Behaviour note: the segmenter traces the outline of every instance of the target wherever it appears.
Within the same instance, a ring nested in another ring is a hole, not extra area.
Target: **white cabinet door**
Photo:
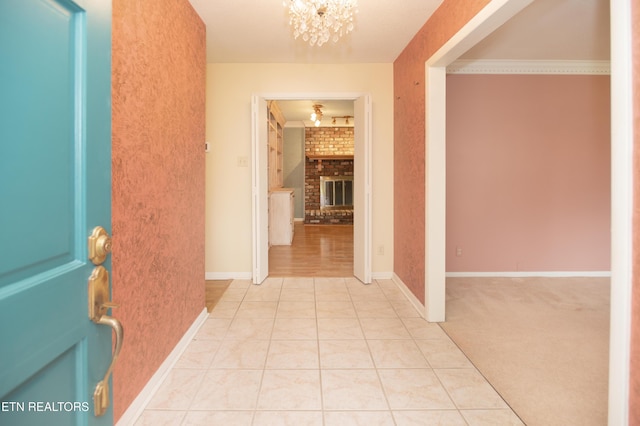
[[[271,245],[291,245],[293,237],[293,218],[294,212],[293,205],[293,189],[285,188],[275,190],[270,193],[269,225],[269,236]]]

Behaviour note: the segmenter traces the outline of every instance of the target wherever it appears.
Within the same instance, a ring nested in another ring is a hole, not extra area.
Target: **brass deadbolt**
[[[88,249],[89,259],[96,265],[100,265],[105,261],[107,256],[112,251],[112,241],[106,230],[103,227],[99,226],[93,229],[92,233],[88,238]]]

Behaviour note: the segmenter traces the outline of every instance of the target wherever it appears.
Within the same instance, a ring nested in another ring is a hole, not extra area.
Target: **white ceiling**
[[[207,63],[392,63],[440,4],[443,0],[360,0],[354,31],[336,43],[328,42],[322,46],[311,47],[300,39],[295,40],[289,27],[287,14],[282,0],[237,0],[231,1],[189,0],[207,26]],[[609,0],[534,0],[530,5],[463,55],[462,59],[581,60],[609,60]],[[277,101],[288,121],[308,120],[314,103],[322,103],[324,117],[353,115],[353,101]]]
[[[335,44],[331,40],[322,46],[311,47],[300,38],[294,39],[289,24],[288,15],[282,0],[233,0],[227,1],[205,0],[189,0],[207,26],[207,62],[213,63],[392,63],[408,43],[442,2],[442,0],[359,0],[354,31]]]
[[[324,107],[321,108],[323,115],[322,126],[330,126],[332,122],[332,117],[336,117],[353,116],[354,112],[354,100],[280,100],[276,102],[288,123],[295,122],[297,123],[302,122],[308,127],[314,125],[310,120],[310,114],[314,112],[313,105],[320,104]],[[336,119],[336,126],[345,126],[345,119]],[[353,119],[351,119],[349,126],[353,126]]]
[[[518,14],[460,57],[466,59],[551,60],[610,60],[609,0],[535,0]]]

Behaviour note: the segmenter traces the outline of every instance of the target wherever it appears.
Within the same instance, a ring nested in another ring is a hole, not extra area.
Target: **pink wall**
[[[203,145],[205,138],[205,27],[187,0],[113,0],[112,63],[112,158],[113,300],[121,305],[113,314],[122,321],[125,333],[124,345],[114,373],[114,415],[118,420],[204,308],[204,191],[205,161]]]
[[[447,79],[447,243],[446,272],[565,271],[608,271],[610,266],[610,78],[606,76],[537,75],[449,75]],[[457,247],[462,249],[462,256],[456,256]]]
[[[490,0],[445,0],[394,62],[394,267],[394,271],[420,301],[424,304],[425,258],[425,145],[425,75],[424,62],[487,4]]]
[[[634,199],[633,226],[633,271],[631,343],[630,388],[629,413],[629,425],[640,425],[640,8],[637,2],[632,2],[632,26],[633,48],[633,87],[634,109]]]

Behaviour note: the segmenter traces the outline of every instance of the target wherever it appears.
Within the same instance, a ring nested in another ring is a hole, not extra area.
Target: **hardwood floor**
[[[278,277],[296,276],[301,277],[349,277],[353,275],[353,225],[306,225],[298,221],[295,225],[294,239],[291,246],[271,246],[269,253],[269,276]]]
[[[353,275],[353,225],[306,225],[296,222],[293,242],[291,246],[272,246],[269,251],[269,277],[349,277]],[[210,313],[232,281],[233,280],[206,280],[205,303],[208,312]]]
[[[233,280],[206,280],[205,283],[205,305],[207,309],[207,312],[211,312],[221,297],[232,281]]]

